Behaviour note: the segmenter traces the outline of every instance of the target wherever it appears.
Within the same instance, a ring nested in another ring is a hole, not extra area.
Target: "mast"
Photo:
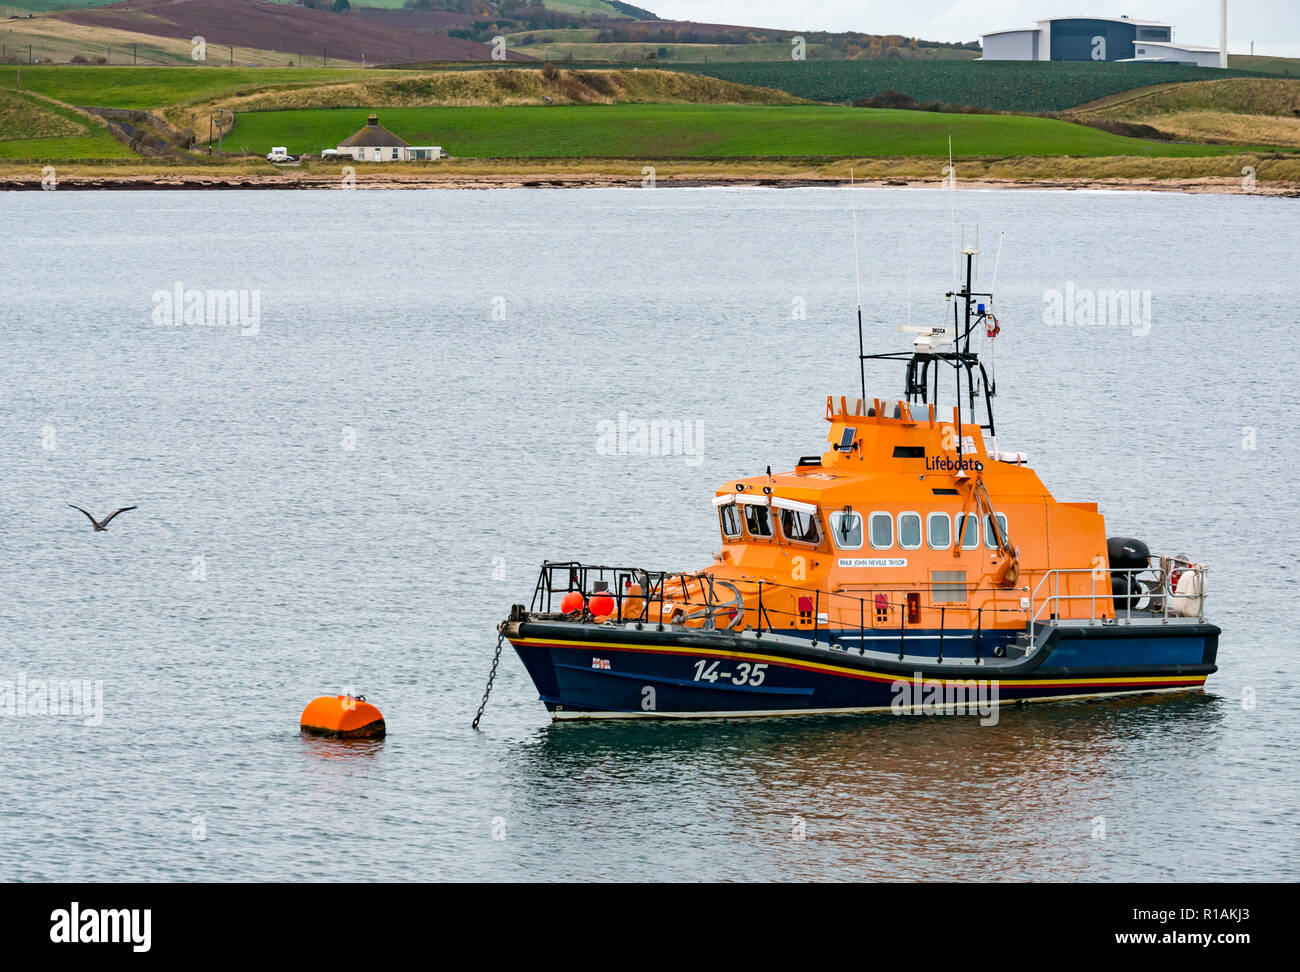
[[[864,346],[863,331],[859,257],[858,252],[857,213],[855,189],[854,170],[851,166],[850,173],[851,207],[853,231],[853,247],[856,297],[857,301],[857,320],[859,343],[859,354],[862,409],[866,409]]]
[[[971,337],[975,329],[985,324],[988,314],[986,307],[978,302],[979,298],[992,299],[992,293],[974,291],[974,276],[977,247],[963,247],[961,253],[965,260],[965,273],[959,289],[947,292],[945,297],[953,301],[951,332],[945,327],[899,326],[899,330],[916,334],[911,351],[865,354],[859,301],[860,372],[865,402],[865,362],[869,360],[891,360],[907,362],[906,400],[910,403],[939,403],[941,365],[948,365],[954,368],[957,448],[958,461],[964,457],[963,427],[968,421],[995,435],[992,400],[995,393],[978,352],[972,349]],[[978,415],[977,389],[982,389],[987,420],[982,422]],[[963,416],[963,393],[968,402]]]

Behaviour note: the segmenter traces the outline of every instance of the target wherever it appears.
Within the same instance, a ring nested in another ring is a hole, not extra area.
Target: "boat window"
[[[840,512],[831,513],[829,517],[831,534],[836,546],[841,549],[859,549],[862,545],[862,519],[860,514],[853,512]]]
[[[741,529],[738,511],[734,502],[719,507],[721,530],[724,537],[733,539],[741,536]]]
[[[871,546],[875,549],[890,549],[893,545],[893,517],[887,512],[873,512],[869,518],[869,533]]]
[[[952,542],[951,521],[947,513],[931,513],[927,515],[928,544],[931,549],[949,549]]]
[[[973,514],[963,514],[958,517],[959,530],[961,538],[962,549],[973,549],[979,546],[980,539],[979,535],[980,529],[980,522],[979,517]]]
[[[998,545],[993,526],[992,517],[986,514],[985,519],[985,545],[991,549],[996,549]],[[1007,520],[1004,514],[998,513],[995,514],[1004,542],[1007,541],[1008,536],[1007,527]]]
[[[745,521],[747,529],[751,536],[759,538],[773,537],[773,530],[770,511],[766,505],[745,504]]]
[[[898,543],[901,548],[910,550],[919,549],[922,544],[922,521],[919,513],[911,512],[899,513],[898,520]]]
[[[820,544],[821,540],[819,522],[815,514],[794,510],[782,509],[780,515],[781,530],[786,539],[814,545]]]

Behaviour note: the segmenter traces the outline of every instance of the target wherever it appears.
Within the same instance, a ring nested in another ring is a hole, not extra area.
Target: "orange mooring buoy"
[[[341,695],[333,697],[319,697],[308,704],[302,714],[300,721],[301,730],[309,733],[344,738],[360,738],[381,737],[386,734],[385,722],[379,710],[362,697]]]

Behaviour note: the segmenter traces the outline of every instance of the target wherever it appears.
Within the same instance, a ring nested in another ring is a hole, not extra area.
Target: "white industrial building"
[[[1130,61],[1151,61],[1165,63],[1191,64],[1203,67],[1220,67],[1221,51],[1214,47],[1168,43],[1152,41],[1136,41],[1134,57]]]
[[[1226,67],[1226,2],[1221,19],[1221,44],[1219,48],[1175,43],[1173,27],[1167,23],[1124,16],[1108,17],[1070,16],[1038,20],[1033,28],[1016,28],[986,33],[981,36],[984,60],[1082,61],[1177,63],[1208,67]]]

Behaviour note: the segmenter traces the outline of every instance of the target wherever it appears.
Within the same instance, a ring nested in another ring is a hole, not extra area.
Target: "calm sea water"
[[[824,396],[857,388],[850,194],[843,190],[659,190],[646,191],[9,193],[3,197],[0,322],[0,678],[102,680],[103,718],[1,711],[0,879],[18,880],[667,879],[1291,879],[1300,856],[1296,457],[1300,211],[1295,200],[1137,193],[959,192],[955,219],[982,238],[981,282],[990,284],[999,240],[997,369],[1002,447],[1025,451],[1058,499],[1099,501],[1110,530],[1211,563],[1211,617],[1223,627],[1220,668],[1204,694],[1032,707],[982,728],[975,719],[871,716],[718,723],[552,725],[516,657],[506,654],[480,733],[468,728],[491,660],[495,622],[530,593],[542,558],[579,558],[685,570],[707,564],[718,543],[710,493],[721,482],[822,449]],[[907,347],[898,323],[936,323],[951,276],[949,195],[909,189],[857,192],[867,345],[880,351]],[[350,688],[381,707],[391,734],[381,742],[337,743],[299,736],[297,718],[310,698]],[[258,292],[259,329],[158,323],[155,293],[181,287]],[[1045,293],[1081,289],[1150,291],[1151,319],[1121,326],[1044,324]],[[602,455],[597,431],[620,416],[699,422],[698,456]],[[868,394],[899,395],[901,366],[870,373]],[[97,535],[70,501],[99,514],[138,504]]]

